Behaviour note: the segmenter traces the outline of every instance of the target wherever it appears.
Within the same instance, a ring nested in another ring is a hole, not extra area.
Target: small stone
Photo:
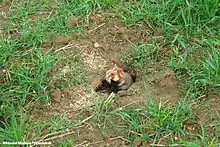
[[[60,76],[64,76],[71,71],[69,66],[67,65],[68,66],[64,66],[60,72]]]
[[[177,135],[176,137],[175,135],[174,140],[176,140],[177,142],[178,138]]]
[[[94,42],[94,47],[97,48],[101,46],[96,42],[95,44]]]
[[[134,141],[133,143],[135,147],[137,147],[141,145],[142,143],[142,141],[140,137],[137,137]]]

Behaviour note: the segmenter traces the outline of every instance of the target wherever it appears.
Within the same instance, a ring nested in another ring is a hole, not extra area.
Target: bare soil
[[[92,105],[93,103],[94,88],[99,84],[107,69],[112,68],[115,63],[125,68],[129,66],[122,62],[120,55],[125,52],[132,52],[132,46],[137,43],[143,41],[146,43],[150,43],[153,41],[150,37],[151,34],[155,34],[158,41],[163,41],[162,30],[158,28],[154,29],[147,27],[128,27],[120,23],[116,20],[112,18],[105,18],[99,14],[95,14],[91,16],[91,22],[94,22],[81,34],[74,34],[71,36],[56,36],[51,42],[53,43],[44,43],[48,46],[45,48],[52,48],[63,47],[69,44],[73,44],[75,45],[71,48],[60,50],[61,55],[66,55],[62,52],[70,53],[73,49],[79,49],[82,51],[81,58],[84,63],[89,67],[92,72],[88,77],[88,87],[80,85],[65,89],[54,87],[51,91],[52,104],[50,106],[34,105],[31,112],[32,117],[38,119],[47,119],[50,115],[55,113],[63,115],[64,114],[70,119],[74,119],[77,114],[83,109],[83,107]],[[162,46],[158,53],[159,56],[157,65],[151,65],[150,69],[147,64],[145,73],[140,70],[137,78],[137,82],[132,85],[131,90],[117,94],[119,95],[118,102],[123,106],[125,106],[135,102],[140,103],[144,102],[148,96],[152,96],[153,98],[160,99],[165,103],[169,103],[173,104],[179,101],[180,97],[178,91],[175,72],[170,69],[164,69],[161,65],[165,63],[170,53],[168,48]],[[123,139],[113,139],[116,134],[108,136],[109,134],[102,135],[101,130],[95,128],[91,133],[87,133],[88,129],[80,130],[76,141],[77,143],[103,141],[91,146],[99,146],[106,143],[112,146],[125,146]],[[50,71],[53,73],[63,70],[66,65],[60,64],[59,63]],[[68,25],[72,27],[78,24],[78,18],[68,18]],[[109,138],[111,141],[108,143]]]
[[[106,18],[100,14],[94,13],[90,18],[91,25],[82,33],[62,36],[60,35],[47,42],[41,46],[45,48],[46,52],[51,49],[56,50],[70,44],[74,45],[70,48],[65,48],[59,51],[60,54],[65,56],[72,52],[72,50],[80,50],[82,62],[92,71],[88,78],[88,86],[83,85],[78,85],[64,89],[59,87],[53,87],[50,94],[52,99],[51,105],[45,105],[40,102],[36,102],[31,105],[31,110],[29,115],[32,116],[33,120],[44,120],[55,114],[65,115],[72,121],[84,107],[93,105],[94,89],[99,83],[101,78],[104,76],[106,70],[112,67],[115,63],[125,68],[127,65],[121,61],[120,55],[125,52],[133,52],[131,47],[135,44],[140,42],[149,43],[153,42],[151,35],[153,35],[157,42],[164,42],[163,30],[160,28],[153,28],[146,26],[136,26],[128,27],[118,21],[114,18]],[[133,84],[131,88],[134,92],[128,94],[124,93],[119,95],[119,103],[123,106],[136,102],[143,102],[150,96],[155,99],[161,99],[163,103],[176,104],[180,99],[179,90],[177,85],[176,74],[172,69],[163,69],[171,52],[169,48],[165,46],[161,46],[158,52],[156,64],[147,64],[142,71],[138,71],[137,82]],[[125,147],[126,145],[124,138],[113,138],[118,135],[110,131],[104,135],[99,128],[87,128],[83,127],[76,130],[75,137],[77,144],[90,143],[90,146],[121,146]],[[212,116],[208,115],[220,112],[218,108],[219,104],[219,95],[212,95],[208,105],[199,107],[196,112],[201,123],[206,123],[211,121],[215,115]],[[58,63],[51,71],[52,75],[58,71],[62,71],[64,74],[70,72],[66,64]],[[66,22],[68,27],[76,27],[80,22],[80,18],[70,17]],[[143,146],[150,145],[146,142],[141,142],[138,138],[133,142],[135,146]],[[1,69],[0,83],[4,80],[5,76]],[[2,33],[2,27],[0,23],[0,37]],[[33,17],[39,17],[40,13]],[[45,17],[49,14],[41,14]],[[60,79],[58,75],[55,80]],[[4,7],[0,6],[3,10]]]

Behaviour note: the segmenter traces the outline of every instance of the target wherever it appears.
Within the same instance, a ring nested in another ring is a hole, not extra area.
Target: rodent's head
[[[108,83],[111,83],[111,81],[115,81],[115,82],[119,81],[122,82],[124,78],[124,72],[122,68],[120,68],[116,65],[115,64],[114,68],[111,69],[106,72],[106,77],[105,78]]]

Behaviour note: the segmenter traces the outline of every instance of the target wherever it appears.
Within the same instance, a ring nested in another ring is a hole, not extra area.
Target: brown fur
[[[124,80],[125,73],[124,70],[116,65],[114,67],[106,72],[106,78],[107,82],[111,83],[111,81],[116,81],[114,82],[119,81],[121,83],[122,83],[126,82]]]
[[[135,82],[136,76],[137,75],[130,75],[130,73],[126,72],[121,68],[116,65],[114,67],[106,72],[106,74],[105,81],[103,78],[101,85],[100,84],[97,88],[96,86],[96,91],[104,91],[102,90],[109,92],[109,93],[113,92],[117,93],[118,91],[125,90],[129,89],[131,85]]]

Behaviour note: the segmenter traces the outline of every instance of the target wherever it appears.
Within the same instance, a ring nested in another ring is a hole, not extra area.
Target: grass
[[[58,144],[58,146],[74,146],[75,144],[72,138],[68,139],[66,139]]]
[[[183,143],[181,144],[187,147],[192,146],[198,147],[201,146],[207,146],[209,147],[214,146],[218,146],[219,144],[218,139],[217,141],[216,137],[210,138],[212,137],[207,136],[205,130],[204,126],[201,125],[200,127],[200,131],[197,135],[197,138],[193,140],[189,141],[181,139],[180,138],[180,142]]]
[[[206,56],[203,62],[202,60],[202,67],[201,72],[197,75],[199,75],[196,82],[198,82],[205,86],[210,86],[219,87],[220,85],[220,53],[217,49],[213,48],[212,49],[210,53],[209,52],[207,58]]]
[[[150,62],[155,62],[156,58],[157,58],[158,48],[157,44],[154,42],[150,44],[142,43],[138,43],[132,46],[133,50],[130,52],[128,52],[121,54],[121,61],[132,68],[136,69],[140,69],[142,68]]]
[[[156,34],[152,33],[150,37],[154,40],[150,43],[143,43],[144,39],[134,45],[132,53],[126,53],[122,55],[122,61],[133,68],[144,71],[146,66],[150,63],[161,64],[156,60],[160,58],[159,49],[164,47],[171,51],[171,55],[168,57],[167,65],[158,65],[164,68],[168,67],[176,71],[183,98],[175,105],[164,105],[160,102],[150,99],[143,104],[133,107],[125,108],[120,106],[117,97],[111,97],[95,95],[96,99],[93,107],[85,111],[87,115],[89,114],[93,117],[86,125],[93,125],[102,130],[106,130],[111,129],[122,136],[127,139],[127,144],[132,145],[133,140],[140,137],[142,141],[147,141],[152,144],[156,144],[164,138],[170,146],[177,144],[184,146],[219,146],[219,120],[214,120],[212,127],[216,128],[215,137],[209,137],[208,124],[204,125],[199,125],[199,131],[193,133],[187,130],[190,125],[190,121],[196,118],[192,104],[199,97],[210,92],[215,93],[219,93],[220,79],[220,57],[219,46],[220,42],[218,36],[220,28],[219,23],[220,12],[219,9],[220,4],[218,0],[195,0],[153,1],[145,0],[135,1],[113,0],[76,0],[54,1],[47,0],[43,1],[32,0],[28,2],[24,2],[16,0],[11,1],[3,0],[1,6],[10,5],[10,9],[3,16],[4,20],[0,25],[0,30],[3,30],[4,35],[0,37],[0,68],[4,69],[4,72],[0,73],[0,77],[7,82],[0,83],[1,110],[3,110],[6,121],[5,128],[0,128],[0,141],[29,141],[41,137],[46,134],[73,128],[82,123],[81,119],[75,122],[70,121],[63,116],[52,116],[43,121],[35,122],[30,122],[27,111],[21,111],[21,109],[26,110],[30,101],[43,101],[50,104],[51,100],[50,93],[53,88],[59,88],[62,90],[81,85],[87,85],[87,78],[90,73],[90,69],[82,61],[81,55],[82,51],[74,48],[66,54],[56,53],[53,51],[61,47],[54,42],[55,37],[61,35],[66,35],[74,38],[76,33],[84,31],[91,24],[90,17],[93,13],[100,13],[104,16],[111,16],[128,26],[144,26],[154,30],[155,27],[163,29],[164,42],[158,42],[154,39]],[[62,146],[71,146],[75,145],[75,138],[65,138],[57,143]],[[68,17],[75,17],[80,19],[79,26],[68,26]],[[52,40],[51,50],[43,46]],[[37,129],[35,136],[31,133],[33,129]],[[56,72],[50,72],[57,68]],[[58,67],[59,63],[64,66]],[[186,135],[191,137],[185,139]]]
[[[199,33],[198,32],[203,29],[218,31],[215,24],[218,20],[218,6],[219,4],[217,0],[212,1],[208,0],[204,1],[204,3],[198,0],[194,1],[182,1],[176,0],[171,2],[169,1],[150,1],[142,0],[132,5],[132,2],[125,2],[126,4],[118,6],[121,11],[120,15],[125,22],[132,25],[145,22],[158,26],[163,27],[167,30],[174,31],[186,31],[187,35]],[[128,7],[122,7],[126,5]],[[204,32],[206,31],[201,31]],[[213,32],[216,33],[218,32]]]
[[[1,67],[5,65],[4,64],[9,56],[12,54],[15,49],[16,49],[17,45],[16,41],[8,40],[10,39],[4,39],[6,40],[1,40],[0,51],[1,51],[0,54],[1,52],[0,63]]]
[[[8,114],[9,118],[8,117],[9,121],[10,119],[9,124],[5,123],[4,126],[6,128],[0,128],[0,140],[1,142],[6,141],[10,142],[17,141],[25,141],[25,127],[26,115],[23,113],[19,113],[19,115],[17,115],[15,114],[15,110],[13,106],[14,105],[8,105],[6,109],[5,107],[5,114],[3,115],[7,116]],[[18,119],[19,118],[21,119]]]
[[[143,109],[138,111],[131,110],[129,113],[124,113],[125,118],[131,126],[132,130],[140,134],[141,134],[142,139],[145,135],[146,138],[154,140],[151,142],[156,143],[157,139],[164,134],[167,134],[176,133],[181,135],[185,133],[183,127],[186,120],[192,118],[192,114],[191,110],[186,103],[182,102],[181,104],[178,104],[172,108],[170,106],[166,106],[164,107],[161,102],[157,102],[150,100],[150,103],[149,101],[145,103]],[[143,115],[146,119],[142,119],[141,115]],[[152,136],[151,132],[152,133],[153,133],[154,138],[148,136]]]
[[[0,85],[3,87],[2,92],[1,90],[3,100],[4,99],[10,99],[20,103],[23,104],[26,102],[26,97],[29,96],[33,99],[41,99],[47,101],[49,100],[49,96],[48,98],[46,91],[47,87],[46,81],[47,83],[48,72],[51,68],[53,65],[55,61],[55,57],[49,54],[42,54],[39,49],[35,49],[24,52],[23,54],[15,56],[14,59],[15,63],[11,62],[10,66],[9,67],[5,66],[7,69],[10,76],[10,81],[5,84]]]
[[[46,131],[48,134],[66,130],[68,129],[72,129],[76,127],[78,123],[79,124],[80,124],[80,120],[73,121],[69,121],[65,116],[54,115],[49,118],[48,119],[39,121],[33,122],[33,128],[30,127],[30,132],[35,132],[35,134],[34,135],[30,134],[31,137],[29,137],[33,139],[31,140],[37,140],[35,139],[40,137],[39,136],[44,136]]]
[[[188,87],[192,94],[198,93],[192,97],[195,97],[193,98],[200,97],[197,95],[200,95],[210,89],[215,88],[213,89],[218,89],[219,85],[219,60],[219,53],[218,49],[212,46],[211,48],[207,48],[208,51],[206,51],[207,54],[203,53],[202,57],[200,57],[197,59],[190,59],[189,56],[190,56],[196,52],[199,52],[197,51],[186,53],[188,52],[186,52],[182,54],[180,53],[178,48],[174,46],[173,55],[170,57],[169,62],[169,66],[173,69],[180,72],[180,73],[184,73],[185,72],[188,76],[189,79],[187,83]],[[185,76],[182,77],[185,78]]]
[[[92,115],[96,125],[100,128],[105,130],[107,128],[114,128],[114,130],[120,134],[120,132],[127,132],[123,134],[127,139],[132,140],[138,137],[141,137],[142,141],[149,141],[155,144],[164,134],[168,134],[171,138],[173,134],[177,134],[177,136],[185,135],[186,131],[184,127],[187,121],[194,118],[193,114],[192,109],[187,101],[183,101],[179,103],[174,106],[167,105],[167,106],[162,105],[161,101],[156,101],[149,97],[146,102],[137,108],[133,107],[134,108],[128,108],[124,109],[122,106],[117,109],[113,109],[111,107],[114,103],[114,101],[108,99],[106,100],[101,100],[101,104],[96,102],[95,108],[91,110]],[[121,121],[114,122],[119,119]],[[174,142],[170,142],[171,146]],[[109,104],[110,101],[110,106]]]
[[[82,83],[86,85],[88,80],[87,78],[90,73],[90,70],[86,67],[88,66],[84,65],[80,56],[81,55],[81,51],[76,49],[76,51],[71,52],[70,51],[66,57],[61,57],[58,62],[58,64],[62,64],[67,66],[64,66],[60,69],[54,73],[54,76],[60,78],[57,80],[53,80],[51,85],[61,88],[64,87],[71,87],[77,85],[82,84]],[[56,64],[54,67],[56,68]]]

